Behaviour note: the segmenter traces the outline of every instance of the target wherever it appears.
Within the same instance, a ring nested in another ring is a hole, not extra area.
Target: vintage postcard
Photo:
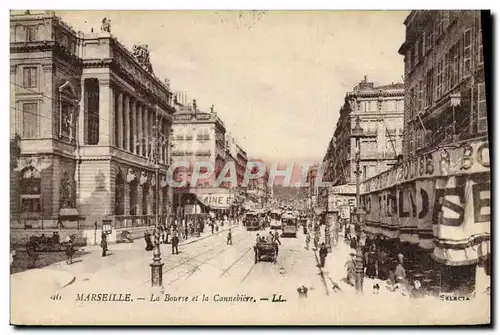
[[[490,12],[467,10],[355,11],[89,11],[14,10],[10,11],[10,320],[13,325],[473,325],[490,323],[491,249],[490,159],[488,127],[491,97],[488,90],[491,28]]]

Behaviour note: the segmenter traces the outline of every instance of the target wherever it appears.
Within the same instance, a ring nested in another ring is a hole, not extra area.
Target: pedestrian
[[[374,244],[372,244],[369,251],[365,253],[366,274],[367,278],[373,279],[376,277],[377,273],[377,259],[376,248]]]
[[[72,258],[74,253],[74,249],[73,242],[72,238],[68,235],[66,239],[66,248],[67,264],[71,265],[72,263]]]
[[[280,235],[279,237],[279,232],[277,231],[275,231],[274,236],[276,244],[277,242],[280,246],[281,245],[280,238],[279,240]]]
[[[311,237],[309,231],[306,235],[306,241],[305,239],[306,245],[306,250],[309,250],[309,246],[311,239]]]
[[[189,234],[188,226],[188,222],[185,222],[184,225],[184,238],[187,239]]]
[[[406,271],[403,265],[403,255],[401,254],[398,255],[399,262],[394,271],[394,273],[397,283],[404,283],[406,279]]]
[[[321,268],[324,268],[327,255],[328,255],[328,250],[326,247],[325,243],[322,243],[319,251],[320,265]]]
[[[178,248],[179,240],[178,234],[177,230],[174,230],[172,236],[172,254],[179,254]]]
[[[319,231],[317,231],[315,232],[314,241],[314,249],[316,250],[318,249],[319,241]]]
[[[275,241],[275,237],[272,231],[270,231],[268,237],[268,241],[269,243],[273,243]]]
[[[107,248],[107,236],[105,232],[102,232],[101,237],[101,243],[102,253],[102,257],[104,257],[106,256]]]
[[[354,286],[355,282],[355,279],[356,265],[354,260],[355,254],[351,252],[349,255],[350,257],[350,259],[346,261],[345,266],[345,267],[347,271],[346,277],[346,281],[349,285]]]
[[[151,238],[151,234],[150,234],[147,229],[144,234],[144,238],[146,245],[145,251],[150,251],[154,249]]]
[[[232,245],[232,234],[231,229],[229,229],[227,237],[227,245]]]
[[[389,271],[388,267],[389,259],[388,255],[382,247],[380,247],[379,251],[377,254],[378,274],[377,275],[378,279],[385,281],[389,278]]]

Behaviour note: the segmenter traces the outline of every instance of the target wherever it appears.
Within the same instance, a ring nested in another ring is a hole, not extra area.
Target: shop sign
[[[225,194],[217,193],[210,193],[208,194],[204,194],[198,195],[198,200],[206,206],[216,209],[228,209],[234,203],[235,199],[235,198],[234,194],[228,194],[230,193]]]
[[[206,113],[199,113],[195,114],[196,119],[199,120],[209,120],[211,119],[211,115]]]
[[[175,121],[188,121],[192,120],[193,115],[191,114],[176,114],[178,115],[173,115],[174,122]]]
[[[361,184],[361,193],[367,193],[392,187],[397,184],[400,184],[419,179],[442,177],[486,172],[490,172],[489,151],[489,141],[476,141],[474,142],[467,142],[456,148],[443,148],[427,154],[408,160],[397,166],[366,181]]]

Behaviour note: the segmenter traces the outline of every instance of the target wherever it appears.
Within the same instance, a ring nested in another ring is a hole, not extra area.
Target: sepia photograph
[[[489,134],[491,127],[492,13],[487,10],[41,10],[10,10],[10,101],[9,116],[10,138],[9,192],[10,198],[10,324],[16,326],[159,325],[163,326],[228,325],[420,326],[491,325],[491,182]]]

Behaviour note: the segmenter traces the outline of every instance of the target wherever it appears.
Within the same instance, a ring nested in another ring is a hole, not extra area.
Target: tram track
[[[175,269],[192,261],[209,252],[219,247],[220,247],[220,245],[216,245],[212,247],[197,254],[196,255],[189,258],[180,262],[173,266],[163,271],[162,274],[165,274]],[[249,237],[250,236],[245,236],[242,238],[237,240],[236,242],[238,242],[244,240],[244,239]],[[151,282],[151,279],[146,280],[143,284],[147,284]],[[216,255],[216,256],[220,254],[226,250],[227,249],[223,249],[220,253]],[[204,263],[200,264],[201,265]]]
[[[187,279],[191,277],[196,271],[195,270],[201,266],[205,265],[206,264],[213,259],[214,259],[223,253],[229,250],[227,247],[222,247],[224,248],[211,257],[192,267],[187,271],[182,274],[182,275],[171,281],[168,285],[171,285],[181,279]],[[237,243],[244,240],[250,236],[244,236],[243,238],[236,240],[236,244]],[[198,253],[198,255],[190,259],[192,261],[202,255]],[[217,247],[214,247],[201,254],[204,254],[209,251],[213,250]],[[184,264],[178,264],[178,266],[188,263],[186,262],[182,263]],[[169,270],[176,268],[174,267]]]

